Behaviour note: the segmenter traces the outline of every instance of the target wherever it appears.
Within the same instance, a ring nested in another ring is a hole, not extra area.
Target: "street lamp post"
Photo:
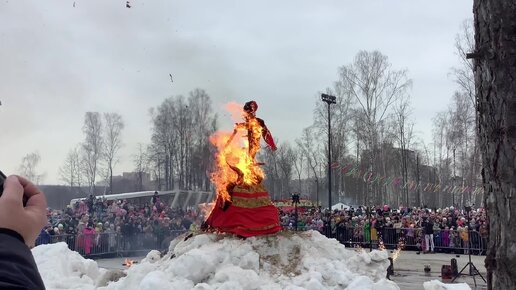
[[[328,115],[328,195],[329,211],[331,216],[331,207],[332,203],[331,190],[331,117],[330,112],[331,114],[330,108],[331,104],[336,104],[336,98],[337,97],[326,94],[321,94],[321,97],[322,101],[326,102],[328,106],[327,105]],[[331,230],[330,228],[330,232],[331,234]]]
[[[452,204],[455,208],[455,182],[456,178],[455,169],[455,152],[456,148],[454,146],[453,151],[453,176],[452,183],[453,181],[452,198]]]

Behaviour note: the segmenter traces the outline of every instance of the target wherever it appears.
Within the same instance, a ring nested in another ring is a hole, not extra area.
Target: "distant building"
[[[123,172],[122,175],[113,176],[113,189],[110,193],[117,193],[137,191],[154,190],[154,184],[151,179],[151,174],[144,172]]]

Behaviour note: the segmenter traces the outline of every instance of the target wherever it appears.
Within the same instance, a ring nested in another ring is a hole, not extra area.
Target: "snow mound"
[[[441,282],[437,280],[432,280],[427,282],[426,283],[425,281],[423,285],[425,290],[471,290],[471,289],[468,284],[464,283],[450,284],[446,284]]]
[[[95,289],[95,284],[97,280],[106,270],[100,269],[95,261],[89,259],[85,259],[78,253],[70,250],[65,242],[61,242],[55,244],[41,245],[31,249],[39,271],[43,279],[46,289]]]
[[[100,289],[189,289],[204,290],[227,289],[385,289],[400,289],[395,283],[385,279],[387,266],[389,266],[387,251],[359,252],[347,249],[336,240],[327,238],[315,231],[299,233],[290,233],[286,232],[273,235],[253,237],[244,240],[228,235],[206,234],[196,235],[185,241],[179,238],[171,242],[168,254],[159,261],[148,262],[144,261],[128,269],[127,276]]]
[[[67,249],[65,244],[59,244],[36,247],[33,251],[47,289],[100,289],[109,290],[113,289],[130,290],[134,289],[151,290],[166,289],[223,290],[236,289],[280,289],[295,290],[308,289],[312,290],[333,289],[364,290],[394,290],[400,288],[393,282],[385,279],[387,268],[389,264],[387,251],[376,251],[370,252],[347,249],[336,240],[327,238],[315,231],[298,233],[284,232],[273,235],[253,237],[244,240],[230,235],[206,234],[195,235],[185,241],[183,236],[171,242],[168,254],[161,258],[158,252],[151,251],[141,263],[135,264],[113,282],[106,284],[105,277],[111,276],[104,270],[100,270],[94,261],[84,259],[78,254]]]

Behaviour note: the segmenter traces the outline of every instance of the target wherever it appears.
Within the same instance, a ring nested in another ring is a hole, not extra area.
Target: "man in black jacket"
[[[33,184],[24,178],[16,176],[10,176],[5,180],[0,199],[0,289],[45,289],[44,285],[29,247],[33,245],[38,235],[43,227],[47,222],[46,217],[46,209],[47,205],[45,195]]]
[[[434,224],[431,217],[425,217],[422,219],[424,219],[423,223],[421,225],[423,229],[425,236],[425,252],[427,253],[431,251],[433,254],[434,250],[434,244],[433,235],[434,231],[433,228]]]

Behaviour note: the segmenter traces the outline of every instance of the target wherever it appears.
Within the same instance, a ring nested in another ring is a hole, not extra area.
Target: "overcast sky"
[[[207,1],[133,0],[129,10],[121,0],[47,0],[43,1],[1,0],[0,9],[0,169],[8,174],[16,173],[23,156],[37,150],[42,158],[38,171],[47,174],[44,183],[59,183],[58,171],[68,151],[84,138],[81,130],[85,111],[116,112],[122,115],[126,124],[123,134],[124,146],[116,173],[133,170],[132,157],[138,143],[149,143],[151,126],[148,109],[157,106],[168,96],[186,94],[194,88],[203,88],[212,97],[215,109],[222,113],[224,104],[230,101],[243,102],[254,98],[259,104],[259,115],[266,121],[274,136],[282,141],[295,139],[312,121],[312,113],[318,92],[331,85],[337,78],[337,67],[350,63],[359,50],[379,50],[388,57],[394,68],[407,69],[413,84],[411,92],[417,131],[421,138],[430,141],[432,116],[446,108],[456,87],[449,75],[450,68],[458,63],[454,50],[454,39],[465,19],[472,18],[472,0],[396,1]],[[219,120],[226,127],[232,123],[228,114],[222,114]],[[170,82],[169,73],[173,75],[174,83]]]

